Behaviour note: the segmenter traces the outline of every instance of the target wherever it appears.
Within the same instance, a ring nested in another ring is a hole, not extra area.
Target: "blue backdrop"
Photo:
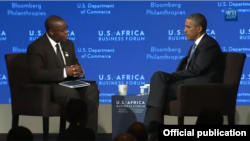
[[[10,94],[6,67],[4,57],[5,53],[12,53],[25,52],[28,45],[45,32],[44,23],[45,19],[51,15],[58,15],[65,19],[69,27],[69,37],[75,44],[77,56],[86,73],[86,79],[96,80],[100,90],[100,104],[110,104],[112,95],[118,94],[118,84],[129,84],[128,94],[139,94],[139,86],[149,83],[152,74],[156,71],[174,72],[181,58],[186,55],[189,48],[194,42],[187,41],[183,32],[185,20],[189,14],[200,12],[205,15],[208,21],[208,26],[207,33],[218,41],[221,46],[223,51],[232,52],[243,52],[250,56],[250,28],[249,11],[250,2],[242,2],[238,1],[230,2],[217,2],[213,1],[207,2],[186,1],[166,2],[153,2],[147,1],[141,2],[125,1],[121,2],[117,1],[93,2],[95,1],[83,2],[37,2],[6,2],[0,1],[0,14],[1,18],[0,27],[0,46],[1,50],[0,69],[0,103],[5,104],[10,103]],[[250,105],[250,91],[249,87],[250,81],[250,69],[248,65],[249,59],[247,58],[240,86],[237,103],[239,105]],[[225,21],[225,9],[233,8],[238,10],[238,22],[231,22]]]

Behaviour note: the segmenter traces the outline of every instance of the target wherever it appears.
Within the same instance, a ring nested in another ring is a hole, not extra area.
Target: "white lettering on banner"
[[[151,47],[151,52],[168,52],[177,53],[181,53],[181,48],[173,48],[169,47],[163,48]]]
[[[7,41],[7,39],[6,32],[4,30],[0,30],[0,41]]]
[[[99,36],[145,36],[145,34],[143,30],[121,30],[115,31],[107,30],[105,33],[104,30],[99,30],[98,33]]]
[[[99,102],[102,103],[111,104],[111,99],[99,99]]]
[[[241,3],[233,2],[229,2],[229,4],[228,2],[229,6],[236,7],[246,6],[250,6],[250,3],[248,2],[239,2]]]
[[[98,36],[98,41],[145,41],[145,34],[143,30],[121,30],[113,31],[109,30],[103,31],[105,30],[99,30],[98,32],[99,38]]]
[[[11,10],[7,10],[7,15],[10,16],[36,16],[34,17],[39,16],[46,16],[46,13],[44,12],[30,12],[26,10],[27,11],[22,11],[14,10],[16,11]]]
[[[11,4],[11,8],[14,9],[22,9],[20,10],[26,9],[26,10],[24,11],[14,10],[7,10],[7,15],[12,16],[46,16],[46,12],[40,11],[41,10],[42,9],[42,5],[40,4],[33,4],[29,3],[25,4],[15,3],[17,2],[12,2]],[[35,9],[39,10],[39,11],[31,11],[27,10],[27,9]]]
[[[41,36],[43,32],[41,31],[43,30],[29,30],[29,41],[34,41]]]
[[[181,3],[164,2],[151,2],[150,4],[150,8],[152,9],[146,9],[146,15],[153,16],[165,16],[163,15],[170,16],[175,16],[186,15],[186,11],[184,10],[180,10],[181,6]],[[176,9],[177,8],[179,9]],[[174,10],[175,9],[177,10]]]
[[[130,105],[134,104],[138,104],[142,105],[145,104],[145,101],[116,101],[116,104],[122,104],[120,105],[126,104]]]
[[[237,99],[237,103],[250,103],[250,99]]]
[[[37,9],[41,10],[42,6],[41,4],[30,4],[32,3],[24,4],[20,4],[13,2],[12,3],[12,8],[15,9],[13,8],[26,9]]]
[[[157,54],[146,54],[146,59],[149,60],[179,60],[183,58],[184,57],[185,57],[184,55],[180,55],[181,51],[181,48],[164,47],[163,48],[161,47],[154,47],[154,46],[150,48],[150,52],[153,53],[159,53]],[[164,54],[167,53],[169,54]]]
[[[170,55],[164,54],[164,55],[150,54],[146,54],[146,59],[153,60],[180,60],[186,56],[183,55]]]
[[[101,49],[87,48],[88,49],[84,48],[78,48],[77,51],[80,52],[90,52],[88,53],[83,54],[82,53],[81,58],[96,59],[111,59],[112,57],[112,55],[102,54],[99,53],[114,53],[115,51],[115,49]],[[96,53],[94,54],[89,54],[91,53]]]
[[[99,8],[113,8],[116,6],[114,4],[108,5],[101,4],[99,5],[94,5],[90,3],[88,3],[88,8],[98,9]]]
[[[99,75],[99,80],[98,84],[101,85],[126,85],[124,84],[129,85],[143,85],[145,84],[145,80],[144,75],[137,74],[133,75],[134,74],[130,74],[124,75],[126,74],[121,75],[113,76],[109,74],[105,76],[105,75],[101,74],[103,75]]]
[[[250,93],[238,93],[238,95],[236,96],[241,97],[250,97]]]
[[[23,53],[27,51],[28,50],[24,48],[14,47],[12,49],[13,53]]]
[[[240,33],[239,38],[241,40],[250,40],[250,29],[239,29],[239,35]]]
[[[176,11],[164,10],[153,10],[147,9],[146,11],[146,15],[155,16],[165,15],[169,16],[170,15],[175,16],[182,15],[186,15],[186,12],[184,11],[178,11],[180,10]]]
[[[114,9],[115,5],[114,7],[114,4],[107,5],[103,4],[99,4],[99,5],[88,3],[86,7],[85,3],[79,4],[81,3],[77,4],[77,8],[81,8],[84,9],[80,11],[81,14],[85,14],[96,15],[106,15],[111,14],[111,10],[95,10],[98,9]],[[89,8],[87,9],[84,8]]]
[[[100,96],[104,96],[111,97],[116,94],[114,93],[100,93]]]
[[[249,54],[250,50],[250,47],[221,47],[221,50],[224,52],[233,52],[246,53],[246,57],[249,58],[250,56],[250,52]]]
[[[181,6],[181,3],[173,3],[169,2],[165,3],[166,2],[163,3],[151,2],[150,5],[151,8],[179,8],[180,10]]]
[[[98,49],[88,48],[88,52],[92,52],[96,53],[101,52],[115,52],[115,49]]]
[[[0,85],[7,85],[8,83],[7,82],[7,78],[5,74],[0,74]]]
[[[232,52],[245,52],[250,51],[250,47],[248,48],[243,47],[241,48],[229,47],[229,51]]]
[[[179,29],[177,30],[170,29],[169,31],[168,29],[168,40],[171,41],[178,41],[187,40],[187,36],[186,38],[184,31]],[[207,35],[208,35],[214,38],[215,39],[216,39],[216,35],[215,30],[211,29],[207,29],[206,31]]]
[[[111,55],[97,55],[87,54],[87,58],[95,58],[102,59],[107,58],[111,58]]]

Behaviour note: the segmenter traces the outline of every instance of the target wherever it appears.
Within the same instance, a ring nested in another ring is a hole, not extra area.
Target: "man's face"
[[[186,35],[188,41],[189,40],[195,41],[198,37],[202,29],[201,26],[197,26],[193,20],[191,19],[186,19],[185,23],[185,27],[184,31]]]
[[[61,41],[66,41],[68,36],[68,34],[67,25],[65,21],[59,21],[55,22],[52,26],[52,29],[49,30],[50,34],[54,39],[55,40],[60,42]]]

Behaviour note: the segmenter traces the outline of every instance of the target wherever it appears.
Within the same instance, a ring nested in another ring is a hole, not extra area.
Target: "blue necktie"
[[[191,60],[193,54],[196,48],[196,44],[195,43],[192,47],[192,48],[191,52],[187,61],[187,64],[185,69],[187,69]]]

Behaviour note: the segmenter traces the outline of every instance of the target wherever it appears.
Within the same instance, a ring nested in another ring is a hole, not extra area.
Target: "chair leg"
[[[231,125],[235,125],[235,116],[236,115],[232,114],[227,116],[228,118],[228,124]]]
[[[64,132],[66,128],[66,120],[65,116],[61,116],[60,119],[60,128],[59,132],[60,134]]]
[[[12,115],[12,128],[17,127],[18,127],[19,121],[19,115]]]
[[[44,141],[48,141],[49,139],[49,117],[43,117],[43,139]]]
[[[179,118],[178,116],[178,125],[184,125],[184,116],[180,116]]]

